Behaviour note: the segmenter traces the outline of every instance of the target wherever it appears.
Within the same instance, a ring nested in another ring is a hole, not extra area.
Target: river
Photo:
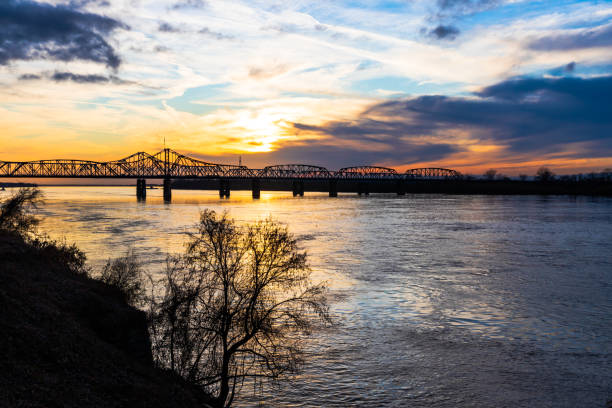
[[[315,281],[326,280],[332,290],[332,313],[339,326],[311,336],[308,349],[309,358],[302,374],[292,381],[257,395],[246,389],[236,406],[305,407],[605,407],[612,394],[612,199],[577,197],[408,195],[340,196],[334,199],[314,192],[295,198],[289,193],[262,193],[262,199],[253,201],[249,192],[232,192],[231,199],[220,201],[216,192],[174,190],[172,205],[163,204],[160,190],[149,190],[147,202],[136,202],[134,187],[43,187],[47,203],[39,210],[44,219],[40,228],[52,237],[74,242],[86,252],[91,267],[98,270],[108,257],[120,255],[133,246],[151,271],[159,271],[167,253],[181,252],[188,232],[193,229],[201,209],[227,210],[237,221],[247,222],[270,216],[287,224],[309,254]]]

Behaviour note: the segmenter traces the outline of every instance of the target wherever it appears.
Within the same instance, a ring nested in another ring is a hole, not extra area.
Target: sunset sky
[[[490,167],[506,174],[532,173],[543,164],[560,173],[600,171],[612,164],[612,1],[447,0],[347,1],[81,0],[29,1],[1,0],[0,13],[0,160],[25,160],[67,158],[114,160],[142,150],[154,153],[166,145],[182,153],[212,161],[237,164],[239,155],[250,168],[283,163],[307,163],[335,169],[349,165],[376,164],[402,169],[426,166],[447,167],[478,175]]]

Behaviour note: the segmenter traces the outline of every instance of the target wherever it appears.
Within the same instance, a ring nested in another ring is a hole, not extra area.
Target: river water
[[[262,193],[262,200],[252,201],[249,192],[232,192],[231,199],[220,201],[216,192],[174,190],[172,205],[163,204],[160,190],[149,190],[146,203],[136,203],[134,187],[45,187],[46,203],[41,210],[44,220],[40,228],[51,236],[77,243],[86,253],[92,268],[99,268],[109,256],[122,255],[131,245],[147,264],[147,268],[159,271],[167,252],[182,252],[187,232],[192,230],[201,209],[228,210],[237,221],[246,222],[270,216],[287,224],[309,254],[315,281],[327,280],[333,296],[332,312],[339,326],[312,336],[308,345],[309,358],[302,374],[291,382],[255,395],[246,389],[235,406],[306,407],[604,407],[612,395],[612,199],[578,197],[405,195],[340,196],[334,199],[313,192],[297,199],[286,193]]]

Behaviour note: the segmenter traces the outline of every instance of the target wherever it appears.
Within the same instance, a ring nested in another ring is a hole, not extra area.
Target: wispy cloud
[[[207,3],[203,0],[181,0],[183,1],[179,1],[172,5],[172,9],[178,10],[179,9],[199,8],[203,8],[207,6]]]
[[[528,47],[535,50],[544,51],[571,50],[601,47],[612,47],[612,23],[601,27],[574,30],[570,33],[559,33],[551,35],[547,35],[534,40],[529,43]]]

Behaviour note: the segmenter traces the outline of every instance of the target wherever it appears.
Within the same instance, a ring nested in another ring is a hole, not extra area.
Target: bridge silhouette
[[[312,180],[327,183],[330,197],[338,196],[338,182],[347,181],[353,182],[359,194],[369,194],[369,185],[374,182],[394,183],[397,194],[405,194],[407,182],[421,180],[440,180],[459,179],[462,175],[454,170],[442,168],[420,168],[410,169],[403,173],[398,173],[395,169],[375,166],[359,166],[342,168],[334,171],[318,166],[303,164],[288,164],[268,166],[261,169],[254,169],[242,166],[212,163],[192,158],[166,148],[153,155],[143,152],[139,152],[119,160],[104,162],[64,159],[29,161],[22,162],[0,161],[0,178],[114,178],[137,179],[136,192],[139,199],[146,198],[146,179],[163,179],[165,201],[171,201],[171,179],[218,179],[220,197],[229,197],[231,180],[250,180],[253,198],[260,198],[261,182],[267,180],[280,180],[291,181],[294,196],[304,194],[304,181]]]

